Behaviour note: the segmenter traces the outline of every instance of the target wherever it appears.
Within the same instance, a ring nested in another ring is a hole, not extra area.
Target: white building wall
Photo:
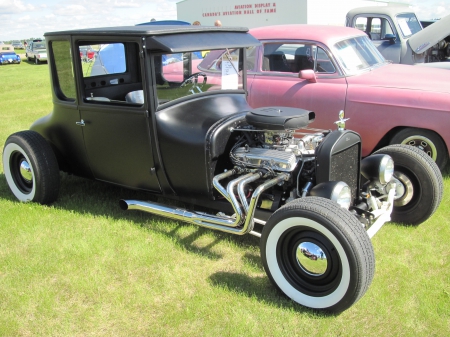
[[[367,0],[349,0],[341,1],[323,0],[319,1],[309,0],[307,8],[307,23],[310,24],[339,25],[344,26],[346,15],[349,10],[354,8],[368,6],[386,6],[386,2],[382,2]]]
[[[240,0],[185,0],[177,4],[177,19],[187,21],[192,23],[197,20],[203,25],[212,26],[216,20],[220,20],[223,26],[242,26],[251,28],[262,26],[304,22],[305,24],[307,17],[306,6],[307,0],[274,0],[270,1]]]
[[[200,21],[201,25],[212,26],[216,20],[220,20],[223,26],[241,26],[251,28],[262,26],[299,23],[341,25],[345,25],[345,15],[351,9],[358,7],[379,5],[383,6],[386,5],[388,0],[346,0],[342,1],[336,0],[274,0],[270,1],[246,0],[185,0],[177,3],[177,19],[190,22]]]

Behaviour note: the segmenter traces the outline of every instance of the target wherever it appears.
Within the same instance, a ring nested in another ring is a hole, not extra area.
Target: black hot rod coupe
[[[246,101],[246,71],[258,41],[241,28],[186,26],[145,26],[104,28],[45,33],[46,38],[54,107],[52,113],[36,121],[29,130],[16,133],[7,138],[3,152],[4,173],[10,189],[19,200],[48,204],[57,200],[60,171],[151,193],[186,205],[185,210],[163,203],[132,200],[119,200],[123,210],[138,210],[237,235],[252,234],[260,237],[262,262],[269,279],[286,295],[303,306],[337,312],[345,310],[363,296],[372,281],[375,265],[374,253],[370,239],[384,223],[391,220],[407,224],[418,224],[428,219],[439,206],[442,196],[442,177],[436,165],[425,153],[414,147],[395,145],[382,148],[361,160],[361,138],[357,133],[345,129],[344,113],[340,111],[335,131],[312,129],[309,125],[315,118],[314,112],[295,108],[279,107],[251,108]],[[96,50],[90,63],[82,62],[79,51],[87,46]]]

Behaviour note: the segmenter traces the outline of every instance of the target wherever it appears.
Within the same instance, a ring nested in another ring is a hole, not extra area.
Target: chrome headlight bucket
[[[371,181],[376,181],[384,185],[388,183],[392,179],[394,171],[394,162],[392,158],[388,155],[382,154],[376,154],[364,158],[361,162],[361,174],[367,179]]]
[[[351,189],[345,182],[341,181],[332,181],[330,182],[324,182],[317,185],[312,188],[309,195],[326,198],[336,202],[343,208],[349,209],[352,201]]]

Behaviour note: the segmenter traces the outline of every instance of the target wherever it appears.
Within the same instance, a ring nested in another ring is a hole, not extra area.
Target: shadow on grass
[[[77,177],[61,173],[61,185],[58,199],[51,207],[83,214],[107,217],[117,220],[124,219],[153,232],[161,234],[175,241],[176,244],[188,251],[209,259],[216,260],[222,258],[222,254],[213,251],[212,248],[224,240],[231,240],[237,245],[243,248],[252,247],[259,245],[259,239],[250,235],[240,236],[215,231],[214,239],[204,246],[198,247],[195,242],[203,236],[209,234],[211,230],[194,225],[139,211],[123,211],[119,206],[119,199],[148,200],[174,205],[174,201],[165,199],[146,192],[132,190],[105,183]],[[17,200],[8,188],[5,176],[1,172],[0,177],[0,199],[17,202]],[[178,203],[176,205],[184,208],[184,204]],[[186,225],[191,227],[186,232]]]
[[[311,314],[312,317],[323,318],[339,315],[322,311],[316,310],[304,307],[298,304],[287,297],[279,290],[275,286],[271,284],[269,280],[266,276],[256,277],[251,277],[241,274],[229,272],[218,272],[211,275],[209,279],[213,286],[219,287],[240,295],[251,298],[254,298],[259,301],[284,309],[290,309],[296,312],[301,313]]]

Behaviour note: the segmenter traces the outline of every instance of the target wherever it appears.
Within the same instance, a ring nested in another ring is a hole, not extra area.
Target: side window
[[[319,73],[334,73],[335,69],[327,53],[321,48],[314,45],[293,43],[285,44],[279,44],[272,43],[264,45],[264,53],[262,67],[262,71],[297,73],[303,70],[311,69]]]
[[[79,48],[80,57],[82,61],[83,77],[89,77],[110,74],[117,74],[124,73],[126,69],[125,49],[123,43],[107,43],[109,44],[86,45],[80,45]]]
[[[391,26],[388,20],[384,18],[378,17],[357,17],[355,24],[355,28],[365,32],[371,40],[375,41],[384,40],[386,34],[394,34]]]
[[[372,18],[370,33],[370,35],[371,39],[375,41],[384,40],[386,39],[386,34],[394,34],[394,32],[389,21],[390,20],[388,20],[384,18],[380,18],[376,17],[378,18]]]
[[[395,35],[395,33],[391,26],[390,21],[386,19],[381,19],[381,24],[380,22],[381,28],[381,30],[380,35],[381,33],[380,39],[385,40],[387,34],[394,35]]]
[[[370,38],[375,41],[381,39],[381,19],[379,18],[372,18],[372,20],[370,30]]]
[[[367,26],[367,17],[357,17],[356,19],[355,28],[356,28],[362,31],[366,32]]]
[[[99,104],[122,104],[142,106],[144,104],[145,96],[143,90],[141,67],[141,61],[139,55],[139,44],[135,42],[85,41],[80,41],[77,43],[76,56],[81,67],[83,79],[84,101],[88,103]]]
[[[256,52],[257,48],[254,46],[246,48],[246,56],[247,66],[247,70],[254,70],[256,61]]]
[[[50,41],[51,51],[53,55],[55,75],[58,83],[54,83],[56,92],[58,97],[63,100],[75,100],[76,94],[75,82],[72,63],[71,50],[69,41]]]
[[[264,44],[264,50],[262,66],[262,71],[279,72],[286,72],[290,73],[299,71],[299,65],[296,60],[296,56],[298,53],[299,48],[305,47],[304,45],[298,44],[287,44],[273,43]]]
[[[317,62],[316,63],[316,72],[321,73],[335,73],[336,71],[335,67],[334,66],[327,53],[321,47],[317,47],[317,51],[316,58]]]

